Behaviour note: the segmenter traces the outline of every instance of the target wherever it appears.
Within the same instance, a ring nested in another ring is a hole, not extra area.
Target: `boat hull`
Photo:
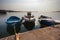
[[[23,23],[26,29],[28,30],[32,30],[35,26],[35,22],[34,21],[28,22],[30,21],[26,21]]]
[[[21,22],[20,21],[19,22],[20,18],[13,16],[11,17],[8,19],[7,18],[6,25],[7,23],[7,28],[6,29],[9,34],[14,34],[15,33],[14,30],[14,26],[17,33],[20,31]]]
[[[41,26],[40,28],[42,28],[46,26],[51,26],[55,25],[55,22],[54,21],[43,20],[39,21],[39,22]]]
[[[7,32],[10,34],[14,34],[15,33],[14,30],[14,25],[11,24],[7,24]],[[16,23],[15,25],[16,33],[18,33],[19,32],[21,28],[20,29],[21,24],[20,23]]]

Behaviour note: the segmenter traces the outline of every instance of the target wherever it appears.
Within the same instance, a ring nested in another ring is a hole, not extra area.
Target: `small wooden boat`
[[[8,18],[6,22],[7,26],[7,32],[10,34],[14,34],[14,25],[17,33],[20,31],[21,21],[20,23],[20,18],[19,18],[15,16],[12,16]]]
[[[35,27],[35,23],[34,18],[30,18],[32,19],[26,19],[24,23],[23,23],[25,27],[27,30],[31,30]]]

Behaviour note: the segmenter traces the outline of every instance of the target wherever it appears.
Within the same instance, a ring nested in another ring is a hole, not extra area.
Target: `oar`
[[[14,25],[14,30],[15,36],[15,40],[19,40],[19,36],[17,32],[16,33],[15,22]]]

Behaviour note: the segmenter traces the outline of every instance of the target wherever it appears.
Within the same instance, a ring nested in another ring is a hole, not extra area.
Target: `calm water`
[[[26,15],[27,12],[9,12],[11,13],[7,12],[7,14],[0,14],[0,35],[5,36],[9,34],[6,32],[6,25],[5,21],[11,16],[16,16],[20,18],[25,15]],[[54,19],[60,20],[60,12],[32,12],[32,15],[34,15],[36,19],[36,25],[34,29],[39,29],[38,17],[41,15],[43,15],[51,17]],[[26,31],[26,30],[22,24],[21,30],[19,31],[23,32]]]

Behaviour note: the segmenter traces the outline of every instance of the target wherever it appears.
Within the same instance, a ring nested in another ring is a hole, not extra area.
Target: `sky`
[[[60,0],[0,0],[0,9],[12,10],[25,11],[60,11]]]

